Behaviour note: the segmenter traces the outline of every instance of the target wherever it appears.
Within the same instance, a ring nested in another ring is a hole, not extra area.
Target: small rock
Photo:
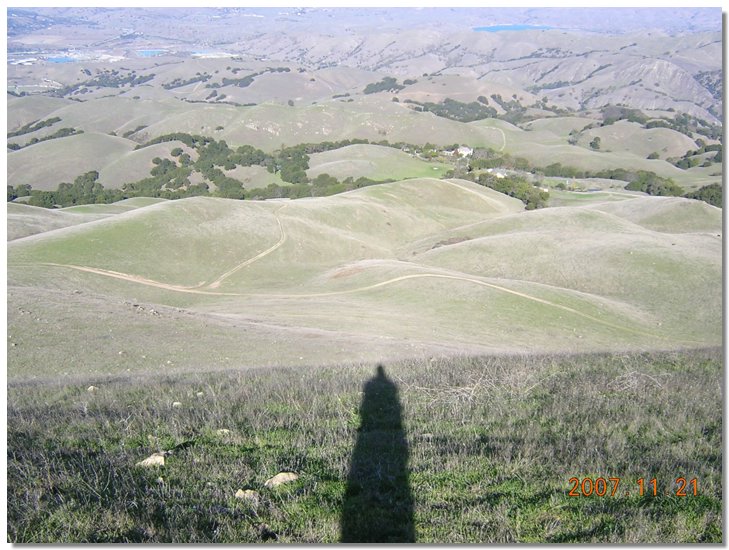
[[[176,401],[172,403],[172,408],[180,408],[182,407],[182,403],[177,401]]]
[[[136,466],[145,467],[165,466],[165,460],[166,452],[158,452],[154,453],[147,458],[137,463],[136,462]]]
[[[218,429],[217,431],[216,429],[216,434],[221,436],[225,436],[230,434],[230,430],[228,429]]]
[[[87,388],[87,390],[90,394],[91,393],[98,391],[99,388],[95,386],[92,385]]]
[[[204,392],[197,392],[196,395],[198,397],[202,397],[204,396]]]
[[[253,505],[256,506],[259,504],[259,500],[260,496],[258,492],[248,489],[247,490],[239,489],[235,494],[235,498],[248,501]]]
[[[269,479],[264,483],[264,486],[270,488],[276,487],[282,484],[290,482],[297,480],[299,476],[297,474],[290,472],[282,472]]]

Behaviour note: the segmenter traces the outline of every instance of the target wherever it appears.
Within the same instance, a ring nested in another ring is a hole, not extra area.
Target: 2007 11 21
[[[568,480],[572,487],[567,495],[572,497],[605,496],[619,496],[619,489],[622,478],[614,477],[581,478],[573,477]],[[698,496],[698,482],[696,478],[688,479],[684,477],[679,477],[674,480],[674,488],[673,495],[680,497],[693,496]],[[658,488],[659,484],[656,478],[647,479],[640,478],[635,482],[638,490],[638,496],[658,496],[659,492]],[[626,491],[622,494],[631,495],[631,491]]]

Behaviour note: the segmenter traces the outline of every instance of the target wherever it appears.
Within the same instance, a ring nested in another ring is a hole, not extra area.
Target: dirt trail
[[[223,281],[241,269],[257,261],[278,249],[280,247],[286,242],[287,237],[280,219],[278,213],[289,205],[284,205],[274,212],[274,215],[278,224],[281,236],[278,242],[268,249],[249,259],[239,264],[219,277],[207,286],[212,289],[218,288]]]
[[[634,334],[665,340],[670,338],[661,335],[612,323],[566,306],[498,285],[470,277],[432,273],[413,274],[400,276],[370,285],[346,290],[303,294],[249,293],[216,292],[201,290],[194,287],[187,287],[163,283],[138,276],[102,269],[68,264],[44,263],[44,265],[69,268],[90,273],[111,277],[135,283],[142,284],[171,291],[203,295],[217,296],[288,298],[292,299],[337,296],[363,292],[380,288],[403,281],[424,278],[434,278],[466,282],[493,289],[561,310],[566,312],[611,328]],[[684,343],[701,344],[701,342],[690,340],[683,340]]]
[[[456,187],[460,190],[478,196],[482,200],[488,203],[493,206],[496,201],[490,197],[486,196],[482,193],[466,187],[457,183],[451,179],[445,179],[443,180],[439,180],[448,183]]]
[[[149,279],[139,276],[115,271],[70,264],[64,264],[45,262],[40,265],[69,268],[81,271],[114,278],[130,282],[146,285],[177,292],[208,295],[239,296],[243,296],[241,294],[214,292],[199,290],[200,285],[191,287],[164,283]]]
[[[504,132],[501,128],[491,128],[499,131],[502,137],[502,144],[498,151],[503,152],[505,148],[506,144],[506,136]]]

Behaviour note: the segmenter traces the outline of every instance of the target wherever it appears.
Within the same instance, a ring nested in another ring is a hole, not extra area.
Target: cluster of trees
[[[8,185],[8,200],[24,196],[30,196],[28,204],[41,207],[52,208],[59,206],[65,207],[86,204],[111,203],[121,200],[125,197],[123,192],[119,190],[106,190],[98,180],[99,174],[95,171],[91,171],[77,177],[73,183],[60,183],[56,191],[48,191],[32,190],[30,185],[21,185],[16,189]]]
[[[11,185],[7,185],[7,200],[12,201],[18,198],[23,197],[30,196],[32,189],[31,185],[25,184],[21,184],[16,188]]]
[[[546,206],[549,198],[549,194],[534,186],[523,177],[519,176],[507,176],[502,178],[498,178],[490,173],[483,173],[473,178],[469,178],[479,184],[490,188],[518,199],[525,203],[527,210],[537,209]]]
[[[711,166],[712,163],[722,163],[723,159],[723,149],[722,144],[718,144],[706,145],[704,140],[697,140],[698,149],[687,151],[680,159],[669,159],[677,168],[686,169],[700,165],[706,167]],[[709,152],[717,152],[714,156],[705,159],[699,156]]]
[[[325,174],[321,174],[309,183],[300,183],[289,186],[282,186],[275,184],[270,184],[266,189],[255,189],[250,191],[248,196],[252,199],[288,198],[293,199],[309,197],[328,196],[352,190],[363,187],[394,181],[389,179],[380,181],[374,180],[364,177],[356,179],[349,177],[341,182],[332,176]]]
[[[135,196],[165,196],[160,194],[170,190],[184,190],[190,186],[189,176],[195,171],[203,175],[206,181],[216,186],[215,195],[227,198],[243,199],[246,195],[241,182],[225,175],[225,171],[232,170],[239,166],[249,166],[258,165],[264,167],[271,173],[278,173],[283,181],[296,185],[306,185],[306,190],[302,187],[291,191],[289,187],[272,188],[270,197],[294,197],[301,193],[305,196],[312,196],[312,192],[308,185],[310,181],[306,174],[309,167],[310,154],[336,149],[350,145],[369,143],[367,139],[344,140],[333,142],[312,143],[280,148],[277,152],[270,154],[249,145],[232,148],[224,141],[202,136],[182,133],[173,133],[157,137],[136,149],[159,143],[179,141],[198,152],[198,157],[195,161],[179,147],[173,149],[170,154],[179,161],[179,165],[168,159],[154,159],[155,166],[148,178],[124,185],[123,189]],[[318,189],[328,188],[331,193],[335,185],[331,180],[327,186],[320,181],[314,186]],[[385,141],[380,144],[390,144]]]
[[[185,86],[193,83],[200,82],[206,82],[213,76],[207,73],[208,72],[202,73],[198,72],[196,75],[188,79],[177,78],[170,82],[162,85],[164,89],[169,90]]]
[[[695,132],[710,139],[721,139],[723,135],[722,127],[690,115],[685,113],[676,114],[673,119],[657,119],[648,121],[645,125],[645,128],[668,128],[679,132],[692,138]]]
[[[703,201],[714,206],[721,208],[723,204],[723,187],[719,184],[710,184],[692,192],[686,194],[684,197]]]
[[[491,97],[506,113],[498,118],[500,118],[515,125],[522,120],[526,112],[526,108],[518,101],[516,94],[513,95],[511,100],[505,100],[498,94],[492,94]]]
[[[84,93],[86,88],[97,87],[102,87],[117,88],[127,84],[134,86],[142,84],[151,80],[155,77],[155,73],[151,73],[146,75],[139,75],[133,70],[125,74],[117,70],[106,70],[96,76],[86,81],[63,87],[54,91],[53,95],[60,97],[77,93],[81,88]],[[86,72],[87,75],[91,73]]]
[[[663,178],[652,172],[642,171],[635,172],[635,177],[624,189],[644,192],[650,195],[665,196],[679,196],[683,195],[683,189],[672,181],[670,178]],[[634,176],[631,173],[631,178]]]
[[[22,145],[15,143],[8,143],[7,148],[14,151],[33,145],[40,142],[79,134],[83,133],[83,130],[79,130],[72,128],[65,127],[60,129],[53,133],[39,138],[35,137],[31,138],[26,144]]]
[[[34,132],[43,128],[51,126],[57,122],[61,121],[61,117],[53,117],[46,120],[37,120],[27,124],[16,130],[7,134],[8,139],[19,136]]]
[[[123,133],[122,137],[127,138],[138,132],[139,132],[144,129],[147,128],[147,125],[138,125],[135,129],[127,131]]]
[[[498,153],[490,149],[476,149],[469,165],[470,170],[499,167],[525,171],[537,171],[548,177],[561,177],[577,179],[590,178],[610,179],[629,182],[625,189],[644,192],[651,195],[666,196],[681,196],[694,199],[703,200],[712,205],[721,207],[722,203],[721,187],[716,184],[712,184],[690,193],[685,194],[682,188],[675,183],[672,179],[659,176],[653,172],[643,170],[609,169],[597,171],[588,171],[569,166],[565,166],[560,163],[554,163],[537,170],[525,159],[508,155],[504,153]],[[467,172],[448,174],[476,181],[482,176],[475,177]],[[487,180],[496,180],[496,187],[488,186],[500,191],[505,184],[497,185],[507,179],[495,179],[489,173]],[[530,199],[533,204],[539,204],[539,199],[535,197]]]
[[[601,109],[602,121],[602,126],[608,126],[620,120],[626,120],[644,125],[648,122],[648,118],[638,109],[634,109],[621,106],[607,105]]]
[[[533,168],[528,160],[521,157],[514,157],[508,153],[501,152],[497,152],[492,149],[477,148],[474,151],[471,159],[469,163],[471,169],[475,170],[493,168],[505,168],[526,171],[531,171]]]
[[[404,102],[416,105],[415,110],[430,112],[438,116],[461,122],[468,122],[496,117],[497,113],[495,109],[479,102],[464,103],[447,97],[442,103],[435,103],[429,102],[423,103],[407,100]]]
[[[255,72],[240,78],[229,78],[225,77],[222,79],[222,83],[215,83],[207,84],[205,88],[219,88],[222,86],[227,86],[231,85],[243,88],[250,86],[254,81],[256,77],[263,75],[269,72],[273,73],[276,72],[290,72],[290,68],[286,67],[280,67],[272,68],[270,67],[265,70],[259,72]],[[237,68],[232,70],[233,74],[236,74],[243,69]]]
[[[469,122],[491,118],[497,118],[515,124],[523,120],[526,113],[526,109],[515,96],[510,100],[504,100],[499,94],[492,94],[491,99],[503,108],[506,112],[500,116],[495,108],[489,106],[489,100],[484,96],[478,96],[477,101],[467,103],[448,98],[444,99],[441,103],[420,102],[405,99],[404,103],[416,105],[413,110],[431,112],[438,116],[461,122]]]
[[[368,84],[363,90],[365,94],[370,94],[385,91],[397,92],[398,91],[404,89],[405,86],[397,84],[397,79],[392,77],[384,77],[381,81],[373,83]]]

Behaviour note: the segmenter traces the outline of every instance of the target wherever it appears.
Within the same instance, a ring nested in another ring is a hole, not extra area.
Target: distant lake
[[[151,50],[137,50],[136,53],[141,57],[152,57],[160,55],[167,52],[165,51],[167,50],[158,49],[155,49]]]
[[[500,25],[479,27],[475,27],[473,30],[480,32],[490,32],[511,31],[534,30],[545,30],[552,29],[553,27],[537,25],[515,24],[508,25]]]
[[[75,60],[77,59],[70,57],[65,56],[61,57],[52,57],[46,58],[47,61],[53,63],[69,63],[77,61]]]

